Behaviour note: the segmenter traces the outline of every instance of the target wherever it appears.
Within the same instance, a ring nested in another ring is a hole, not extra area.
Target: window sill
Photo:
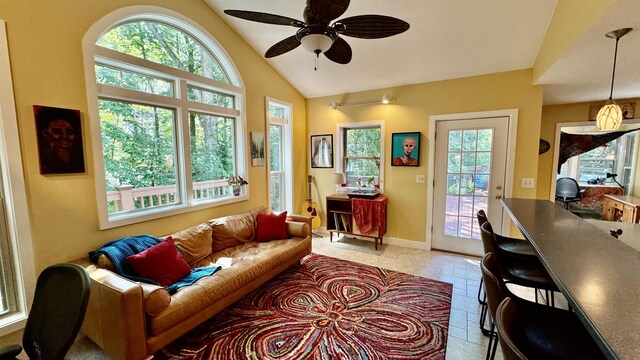
[[[24,328],[26,324],[27,317],[25,313],[21,311],[13,313],[9,315],[5,315],[4,317],[0,319],[0,337],[13,333],[20,330]]]
[[[248,200],[250,195],[245,194],[240,196],[229,196],[212,201],[204,202],[196,202],[190,205],[177,205],[125,213],[111,215],[108,220],[100,222],[100,230],[104,230],[138,223],[190,212]]]

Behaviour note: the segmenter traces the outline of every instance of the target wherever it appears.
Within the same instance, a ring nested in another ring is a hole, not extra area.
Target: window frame
[[[206,201],[194,199],[192,195],[191,158],[189,136],[189,111],[210,115],[234,118],[235,128],[235,156],[234,173],[248,179],[248,157],[246,153],[247,138],[246,131],[245,88],[236,66],[224,49],[212,35],[188,18],[170,10],[152,6],[132,6],[112,12],[95,23],[84,36],[83,45],[89,114],[95,174],[96,194],[100,230],[132,224],[245,200],[249,198],[249,186],[245,187],[244,193],[240,196],[230,196]],[[177,185],[181,197],[177,204],[117,214],[108,214],[101,129],[98,104],[100,99],[131,102],[143,105],[158,106],[174,110],[175,116],[174,120],[176,145],[176,174]],[[187,33],[199,42],[205,48],[210,51],[222,67],[229,80],[229,84],[208,78],[96,45],[96,41],[109,30],[122,24],[136,21],[155,21],[169,25]],[[174,83],[174,97],[153,94],[97,83],[94,64],[100,64],[125,70],[170,80]],[[233,109],[188,100],[187,85],[233,95],[235,105]]]
[[[385,160],[385,138],[386,140],[385,123],[383,120],[371,120],[373,121],[353,122],[345,122],[337,124],[337,144],[340,145],[335,147],[336,160],[336,172],[340,173],[344,173],[345,169],[345,155],[346,137],[345,130],[349,129],[368,128],[380,127],[380,157],[379,180],[379,189],[380,193],[384,193],[384,170],[386,165]]]
[[[270,140],[269,131],[271,125],[281,126],[282,133],[281,145],[282,176],[284,183],[284,209],[291,213],[293,212],[293,163],[292,152],[293,140],[292,136],[293,132],[293,105],[283,101],[268,97],[265,98],[266,120],[266,138],[265,147],[270,150]],[[281,118],[269,115],[269,106],[278,106],[284,108],[285,114],[285,118]],[[268,180],[268,187],[269,191],[268,196],[269,205],[271,206],[271,196],[270,192],[271,186],[270,151],[266,150],[266,165],[269,173]]]
[[[2,239],[3,257],[7,258],[2,263],[12,274],[12,278],[6,279],[9,295],[15,299],[14,307],[0,317],[0,337],[9,334],[24,328],[27,318],[31,300],[34,294],[36,279],[30,222],[23,171],[22,159],[15,102],[13,91],[2,91],[0,95],[0,137],[4,145],[0,147],[0,184],[1,188],[0,193],[3,199],[2,204],[6,221],[6,235]],[[0,86],[4,89],[13,89],[10,61],[5,21],[0,18]]]
[[[618,181],[622,182],[625,174],[625,168],[624,157],[627,157],[623,154],[628,150],[629,135],[635,137],[633,149],[630,149],[632,158],[630,162],[634,163],[633,154],[637,151],[638,147],[637,145],[640,140],[640,131],[639,131],[626,134],[619,138],[612,140],[616,142],[616,156],[613,160],[601,158],[584,160],[585,161],[597,160],[612,161],[613,163],[613,167],[612,172],[618,174]],[[590,185],[585,181],[579,180],[581,167],[580,155],[570,157],[562,167],[566,166],[567,172],[566,176],[576,179],[580,185]],[[609,185],[618,186],[612,179],[605,178],[605,184]],[[632,165],[630,171],[632,177],[634,173],[635,167]],[[623,155],[623,159],[618,158],[621,153]],[[562,177],[558,174],[556,174],[556,179]]]

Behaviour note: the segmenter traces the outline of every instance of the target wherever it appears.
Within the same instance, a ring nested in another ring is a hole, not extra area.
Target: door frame
[[[425,237],[428,249],[432,249],[433,225],[434,190],[435,166],[435,142],[436,122],[441,121],[466,120],[471,120],[481,118],[508,117],[507,146],[507,154],[505,174],[504,193],[504,197],[508,198],[512,196],[513,190],[513,179],[515,164],[515,154],[518,119],[518,109],[506,109],[500,110],[439,115],[431,115],[429,118],[429,149],[427,186],[427,197],[426,201],[427,205],[426,233]],[[506,234],[510,230],[509,221],[502,221],[501,233]],[[508,219],[505,213],[503,209],[503,219]]]

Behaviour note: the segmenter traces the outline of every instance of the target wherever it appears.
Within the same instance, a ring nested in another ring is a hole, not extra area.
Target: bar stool
[[[505,282],[535,289],[535,301],[538,302],[538,289],[545,290],[545,296],[546,304],[554,307],[554,292],[559,291],[557,287],[538,259],[531,257],[514,256],[507,252],[500,249],[497,245],[494,233],[490,223],[486,222],[480,227],[482,240],[485,253],[494,253],[501,270],[502,278]],[[483,334],[491,337],[494,336],[493,329],[493,324],[491,330],[487,331],[484,327],[485,320],[487,315],[487,307],[483,307],[480,316],[480,326]]]
[[[497,246],[502,250],[510,255],[523,257],[529,260],[537,260],[536,252],[532,245],[528,241],[524,240],[507,237],[496,234],[494,234]],[[487,307],[486,298],[486,293],[481,300],[481,291],[483,287],[483,279],[481,276],[477,297],[478,301],[481,305],[481,315],[479,323],[481,331],[486,337],[491,333],[483,327],[486,320]],[[478,226],[481,227],[484,223],[488,222],[488,218],[484,210],[480,209],[477,213]]]
[[[575,314],[569,311],[543,306],[507,297],[497,307],[496,323],[499,339],[505,360],[548,359],[579,359],[583,360],[596,359],[605,359],[604,355],[598,347],[593,339]]]
[[[487,359],[494,359],[498,341],[500,341],[505,359],[565,359],[569,358],[582,359],[602,359],[604,356],[577,317],[571,312],[537,304],[521,299],[512,294],[504,283],[497,257],[492,253],[487,253],[481,261],[481,269],[487,291],[487,296],[489,310],[496,321],[492,326],[492,330],[497,327],[497,340],[493,335],[490,340],[487,352]],[[507,301],[511,301],[518,309],[514,315],[512,309],[501,318],[500,307]]]

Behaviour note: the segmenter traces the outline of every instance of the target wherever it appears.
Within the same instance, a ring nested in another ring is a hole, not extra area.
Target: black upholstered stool
[[[496,312],[496,325],[500,342],[505,360],[547,359],[551,360],[560,359],[579,359],[583,360],[598,359],[605,359],[605,357],[576,315],[569,311],[553,308],[507,297],[499,305]]]
[[[495,240],[497,245],[503,252],[507,253],[511,256],[517,257],[519,256],[533,261],[537,260],[537,256],[534,247],[528,242],[529,241],[502,236],[494,233]],[[483,286],[483,278],[481,277],[477,296],[478,302],[482,305],[480,319],[479,323],[482,333],[487,336],[490,334],[490,331],[484,327],[486,320],[487,309],[486,298],[486,293],[481,299],[481,294]],[[477,213],[477,217],[479,228],[488,221],[485,211],[481,209]]]

